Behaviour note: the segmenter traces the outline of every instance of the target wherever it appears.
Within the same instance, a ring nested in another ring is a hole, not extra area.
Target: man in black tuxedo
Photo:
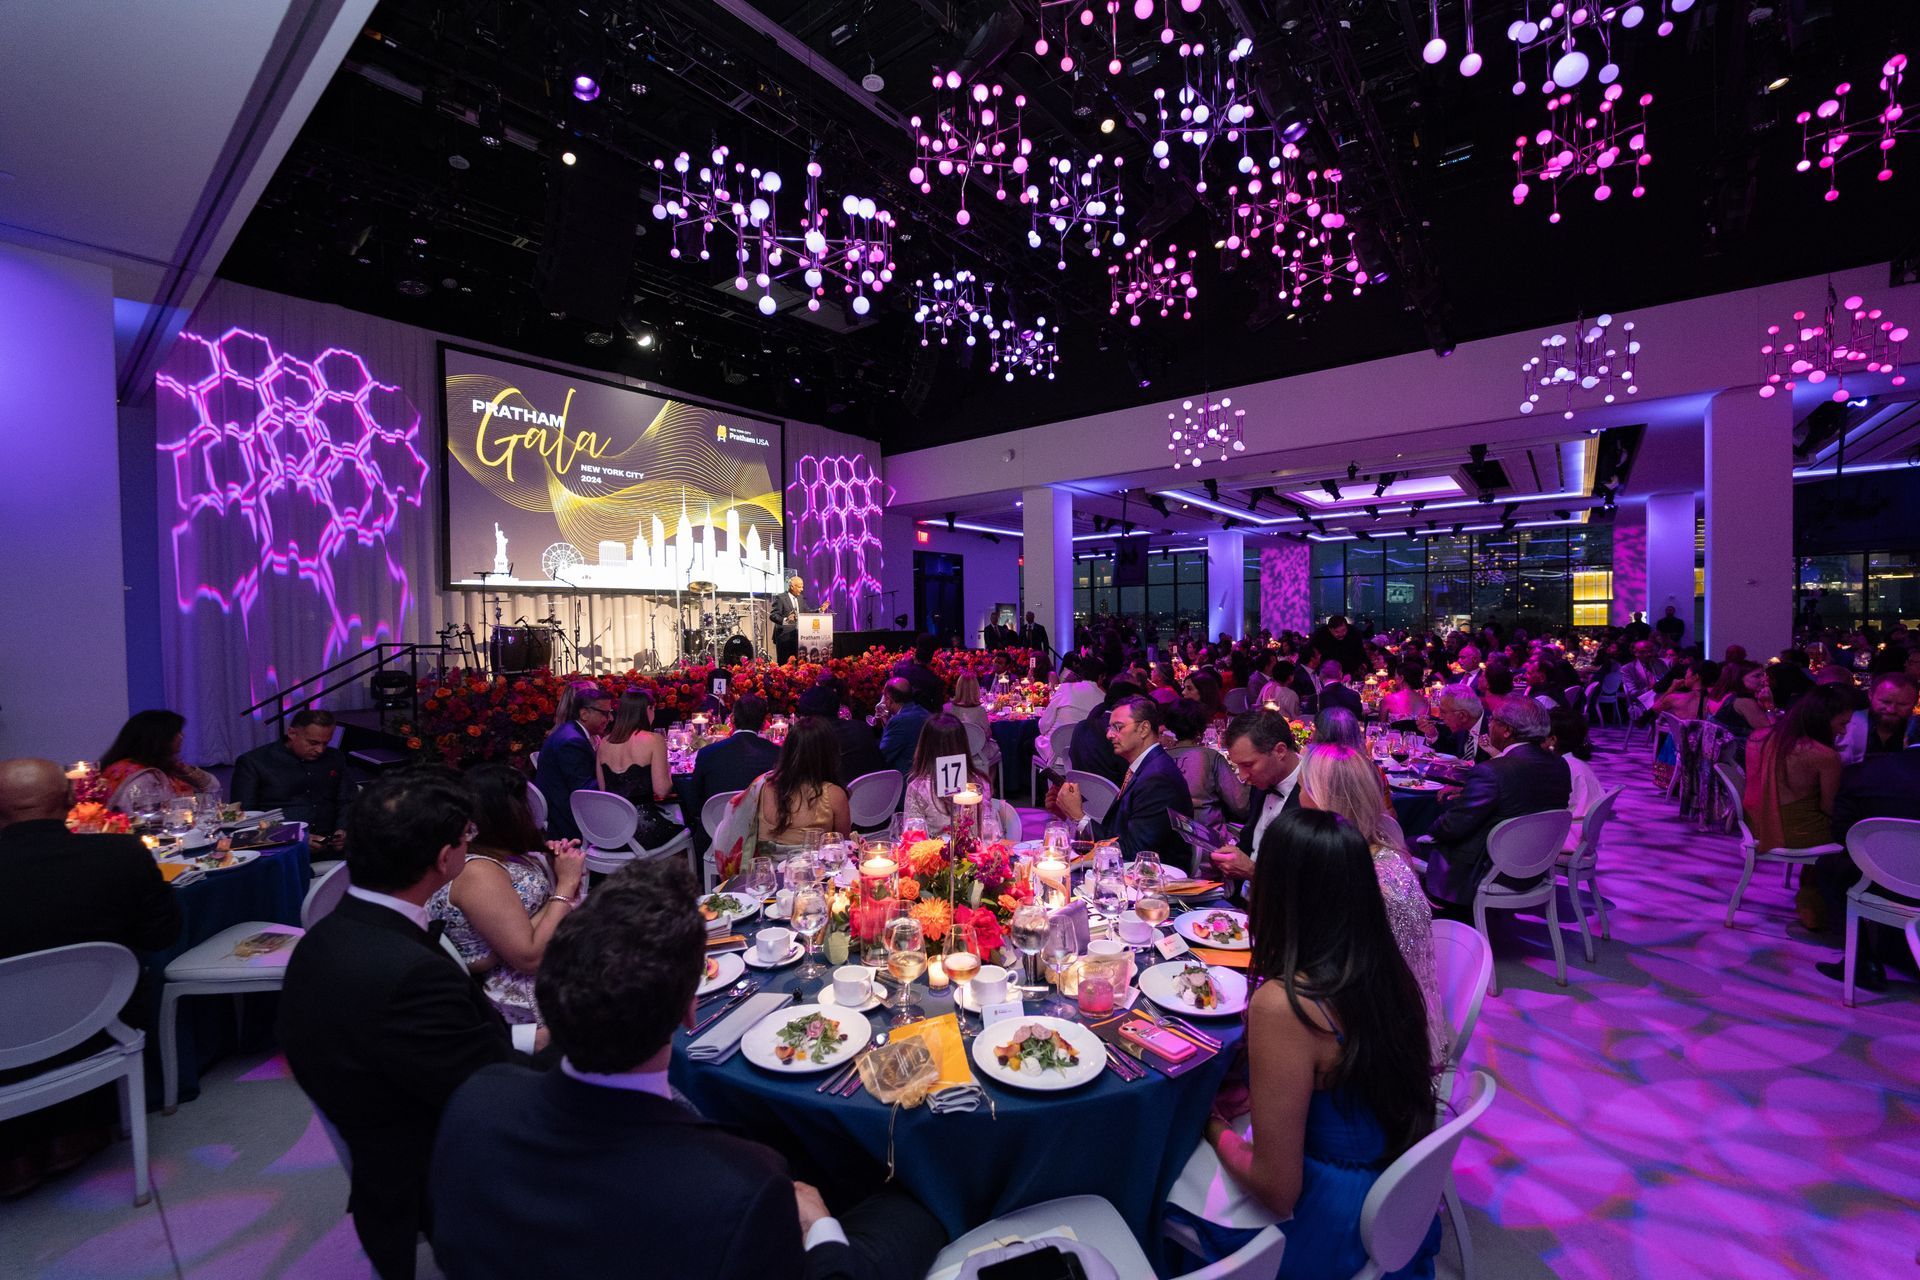
[[[1226,756],[1236,775],[1250,787],[1248,817],[1234,843],[1223,845],[1211,853],[1213,865],[1219,873],[1236,880],[1252,879],[1261,840],[1270,824],[1283,812],[1300,808],[1300,756],[1292,730],[1284,714],[1257,708],[1231,719],[1225,733]]]
[[[1035,613],[1030,610],[1025,614],[1025,625],[1020,636],[1020,644],[1044,656],[1049,648],[1049,635],[1044,625],[1037,622]]]
[[[1347,676],[1345,668],[1337,661],[1329,659],[1322,664],[1319,674],[1322,682],[1317,704],[1317,713],[1337,708],[1347,710],[1358,720],[1365,718],[1360,695],[1345,683]]]
[[[798,615],[807,608],[805,596],[805,581],[800,575],[796,574],[788,579],[787,590],[773,597],[770,614],[773,630],[776,660],[783,663],[796,656],[798,648]]]
[[[1416,725],[1435,751],[1455,756],[1464,761],[1473,762],[1486,757],[1482,735],[1487,733],[1488,718],[1480,698],[1465,683],[1445,687],[1433,702],[1433,717],[1420,717]]]
[[[1527,814],[1568,808],[1571,792],[1571,774],[1565,760],[1540,745],[1552,728],[1546,710],[1530,698],[1508,698],[1494,710],[1488,727],[1494,755],[1469,771],[1462,792],[1447,806],[1430,832],[1416,842],[1415,852],[1426,854],[1426,890],[1434,900],[1460,908],[1468,907],[1491,864],[1486,840],[1497,822]]]
[[[531,1024],[509,1030],[480,987],[430,933],[426,903],[461,872],[473,832],[470,795],[450,772],[421,768],[383,777],[356,797],[348,819],[347,864],[352,885],[338,907],[303,937],[288,961],[278,1020],[279,1040],[295,1079],[345,1142],[351,1160],[349,1212],[367,1255],[384,1280],[413,1277],[417,1236],[431,1225],[426,1192],[428,1162],[444,1105],[457,1087],[482,1066],[525,1059],[539,1035]]]
[[[1127,764],[1118,796],[1105,818],[1097,821],[1087,817],[1078,785],[1068,781],[1055,788],[1048,804],[1093,839],[1117,839],[1128,858],[1147,848],[1155,850],[1167,861],[1184,866],[1191,848],[1167,816],[1174,812],[1192,818],[1192,800],[1184,778],[1174,761],[1159,747],[1160,707],[1150,699],[1136,695],[1115,703],[1109,711],[1107,734],[1114,750]]]
[[[614,708],[611,698],[593,681],[577,681],[570,687],[574,698],[574,716],[551,732],[541,746],[534,782],[548,803],[547,831],[560,839],[580,839],[580,832],[571,810],[571,797],[576,790],[597,788],[595,735],[604,735],[611,723]]]
[[[927,1211],[899,1191],[885,1191],[834,1218],[814,1187],[795,1181],[777,1153],[708,1121],[674,1095],[667,1080],[673,1030],[692,1023],[707,934],[695,908],[696,888],[684,863],[659,860],[629,864],[595,889],[587,905],[557,929],[543,956],[536,993],[563,1058],[557,1071],[541,1074],[516,1066],[486,1066],[460,1087],[450,1103],[434,1151],[431,1178],[436,1258],[452,1280],[515,1280],[534,1275],[732,1280],[918,1277],[926,1272],[945,1236]]]
[[[169,948],[179,936],[183,920],[176,898],[141,841],[130,835],[78,835],[65,826],[72,788],[58,763],[25,757],[0,762],[0,884],[0,958],[86,942],[112,942],[138,952]],[[19,1194],[36,1184],[47,1171],[72,1167],[109,1142],[116,1103],[110,1086],[14,1120],[0,1121],[0,1193]],[[107,1047],[104,1033],[47,1062],[0,1073],[0,1084],[38,1074],[60,1061],[77,1061]],[[154,1003],[154,993],[138,989],[118,1016],[135,1028],[145,1026],[144,1011]]]
[[[890,671],[891,676],[905,680],[911,689],[915,701],[927,709],[930,714],[940,712],[946,697],[945,683],[939,675],[932,670],[931,663],[938,644],[931,635],[921,634],[916,639],[912,653],[895,664]]]
[[[760,735],[769,713],[765,699],[755,694],[743,694],[736,700],[731,717],[732,733],[696,753],[691,779],[689,812],[685,813],[697,852],[705,853],[709,840],[699,819],[704,805],[711,796],[744,789],[757,777],[774,766],[780,748]]]
[[[1920,744],[1895,752],[1871,752],[1860,762],[1846,766],[1833,805],[1834,840],[1844,843],[1854,824],[1869,817],[1920,820]],[[1870,991],[1884,990],[1886,958],[1903,959],[1909,954],[1903,936],[1886,926],[1864,921],[1860,925],[1863,931],[1857,954],[1856,984]],[[1847,854],[1827,854],[1818,859],[1814,871],[1821,892],[1827,903],[1829,918],[1844,927],[1847,892],[1861,877],[1859,868]],[[1817,961],[1816,970],[1837,981],[1844,978],[1844,961]],[[1912,901],[1881,887],[1878,892],[1897,901]]]

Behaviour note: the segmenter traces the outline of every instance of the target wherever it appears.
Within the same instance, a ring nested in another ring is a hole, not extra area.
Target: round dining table
[[[990,716],[989,725],[990,731],[1001,752],[1005,799],[1024,792],[1030,777],[1031,764],[1036,748],[1039,719],[1038,715],[1016,716]]]
[[[895,1181],[936,1216],[953,1237],[1017,1208],[1068,1195],[1097,1194],[1113,1204],[1151,1255],[1156,1252],[1165,1198],[1197,1142],[1219,1086],[1235,1059],[1244,1028],[1238,1019],[1208,1019],[1198,1023],[1224,1045],[1208,1062],[1171,1079],[1151,1070],[1131,1082],[1109,1067],[1087,1084],[1062,1092],[1032,1092],[988,1080],[974,1067],[987,1099],[975,1111],[935,1115],[925,1105],[898,1111],[873,1099],[863,1088],[848,1099],[815,1091],[825,1076],[776,1076],[751,1064],[741,1052],[718,1064],[688,1060],[686,1032],[677,1032],[669,1079],[705,1116],[737,1126],[784,1152],[802,1178],[811,1173],[839,1186],[871,1185],[886,1176],[890,1157]],[[931,1018],[955,1011],[949,991],[930,992],[923,981],[914,985],[923,1013]],[[762,980],[761,991],[795,991],[798,962],[787,969],[746,972]],[[867,1014],[875,1031],[887,1030],[890,1011],[882,1006]],[[796,993],[795,1004],[813,1000],[819,981]],[[965,1014],[967,1030],[979,1030],[978,1016]],[[1044,1012],[1036,999],[1028,999],[1028,1013]]]

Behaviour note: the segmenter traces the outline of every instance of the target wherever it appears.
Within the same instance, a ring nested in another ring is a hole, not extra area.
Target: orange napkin
[[[1250,951],[1232,951],[1201,947],[1190,947],[1191,953],[1205,963],[1241,969],[1250,968],[1251,956]]]
[[[192,868],[191,864],[171,862],[158,862],[156,864],[164,880],[170,883]]]
[[[956,1015],[950,1013],[891,1030],[889,1043],[898,1044],[909,1038],[918,1038],[924,1041],[939,1072],[938,1080],[930,1087],[929,1093],[953,1086],[977,1084],[971,1068],[968,1051],[959,1031]]]
[[[708,937],[706,943],[707,949],[712,949],[730,946],[740,946],[745,944],[746,940],[744,936],[736,933]]]
[[[1164,892],[1177,896],[1192,896],[1212,892],[1221,887],[1222,881],[1197,879],[1175,883],[1164,887]]]

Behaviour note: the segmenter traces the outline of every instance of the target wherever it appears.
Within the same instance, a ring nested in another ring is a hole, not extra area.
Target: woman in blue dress
[[[1358,1226],[1363,1203],[1381,1171],[1435,1127],[1425,1000],[1396,943],[1384,907],[1367,840],[1352,824],[1330,812],[1303,810],[1280,815],[1263,835],[1251,902],[1251,976],[1259,983],[1247,1012],[1248,1082],[1222,1089],[1200,1144],[1170,1195],[1168,1218],[1192,1227],[1210,1262],[1233,1252],[1269,1223],[1281,1223],[1287,1238],[1279,1280],[1346,1280],[1366,1263]],[[1440,1236],[1438,1216],[1414,1259],[1393,1278],[1432,1277]]]

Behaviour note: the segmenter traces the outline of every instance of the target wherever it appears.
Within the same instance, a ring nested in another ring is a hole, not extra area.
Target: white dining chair
[[[697,879],[701,870],[693,857],[691,833],[683,829],[658,848],[645,848],[637,842],[638,811],[629,800],[614,793],[588,789],[574,791],[570,800],[571,811],[582,836],[585,869],[596,874],[610,874],[634,859],[653,859],[685,852],[689,855],[690,868]]]
[[[305,931],[337,906],[349,883],[344,861],[310,884],[302,906],[300,927],[271,922],[251,921],[232,925],[177,956],[165,967],[157,1031],[162,1067],[162,1114],[175,1114],[178,1098],[178,1002],[185,997],[234,994],[237,1019],[247,995],[280,990],[287,964]],[[235,956],[236,945],[258,934],[292,934],[294,941],[273,951],[246,957]]]
[[[1012,843],[1018,843],[1024,838],[1023,829],[1023,820],[1019,811],[1011,802],[996,797],[992,802],[995,815],[1000,823],[1003,838]]]
[[[549,808],[545,795],[530,781],[527,785],[527,801],[537,829],[544,833],[547,828]]]
[[[1223,708],[1230,715],[1236,715],[1241,714],[1248,710],[1249,698],[1248,690],[1244,688],[1234,688],[1226,692],[1223,698]]]
[[[1432,924],[1436,976],[1442,1007],[1437,1013],[1444,1019],[1448,1030],[1447,1052],[1434,1091],[1444,1119],[1452,1098],[1458,1072],[1494,975],[1493,956],[1486,938],[1462,922],[1435,919]],[[1472,1237],[1450,1170],[1442,1194],[1451,1232],[1459,1252],[1461,1280],[1472,1280]]]
[[[714,837],[724,819],[728,805],[741,791],[735,790],[718,793],[710,797],[703,803],[699,817],[702,829],[707,838],[708,848],[702,860],[701,876],[704,892],[712,892],[718,880],[718,869],[712,844]]]
[[[941,1250],[925,1280],[949,1280],[960,1275],[969,1256],[994,1242],[1013,1239],[1043,1242],[1050,1236],[1070,1240],[1093,1249],[1111,1267],[1118,1280],[1156,1280],[1157,1273],[1127,1223],[1110,1202],[1095,1195],[1073,1195],[1017,1209],[963,1235]],[[1277,1273],[1286,1242],[1280,1227],[1269,1226],[1229,1257],[1184,1275],[1180,1280],[1266,1280]]]
[[[1414,1257],[1430,1228],[1449,1182],[1454,1158],[1462,1139],[1492,1103],[1497,1091],[1493,1077],[1478,1070],[1471,1075],[1466,1102],[1458,1114],[1398,1157],[1376,1180],[1361,1207],[1359,1231],[1368,1259],[1352,1280],[1377,1280],[1402,1268]]]
[[[1863,876],[1847,893],[1843,977],[1843,1003],[1854,1006],[1857,956],[1861,923],[1871,921],[1903,929],[1916,957],[1920,962],[1920,944],[1916,944],[1916,924],[1920,922],[1920,907],[1891,899],[1889,893],[1920,900],[1920,821],[1891,818],[1871,818],[1856,822],[1847,832],[1846,849]]]
[[[1031,761],[1030,794],[1037,806],[1043,798],[1039,783],[1040,774],[1044,770],[1051,770],[1056,773],[1062,772],[1070,759],[1071,738],[1077,721],[1056,726],[1046,738],[1046,752],[1040,751],[1038,741]]]
[[[1562,852],[1556,864],[1558,873],[1566,878],[1569,900],[1576,915],[1582,939],[1585,958],[1590,964],[1595,958],[1594,944],[1581,899],[1581,885],[1583,880],[1591,897],[1602,938],[1610,938],[1610,928],[1604,899],[1599,888],[1597,859],[1602,835],[1606,825],[1611,819],[1614,805],[1623,788],[1614,788],[1603,795],[1581,820],[1579,832],[1572,847]]]
[[[1096,822],[1103,821],[1117,801],[1119,793],[1118,787],[1104,776],[1081,770],[1068,770],[1065,781],[1079,785],[1085,814]]]
[[[139,963],[128,948],[108,942],[90,942],[0,958],[0,1073],[42,1065],[104,1032],[112,1043],[100,1051],[77,1061],[52,1065],[0,1087],[0,1121],[27,1115],[109,1084],[117,1086],[121,1134],[131,1137],[134,1168],[134,1205],[143,1206],[151,1199],[143,1055],[144,1035],[119,1021],[119,1012],[133,992],[139,976]]]
[[[970,768],[976,762],[985,758],[987,745],[990,739],[990,733],[987,725],[976,720],[961,720],[967,736]],[[1003,758],[996,758],[993,763],[993,790],[995,795],[1003,794],[1004,790]]]
[[[1825,854],[1845,853],[1845,846],[1837,843],[1825,843],[1814,846],[1760,850],[1748,823],[1744,807],[1744,772],[1736,773],[1732,765],[1723,762],[1714,764],[1715,772],[1728,792],[1738,826],[1743,867],[1741,875],[1729,901],[1724,920],[1725,927],[1732,927],[1737,910],[1758,863],[1775,862],[1783,864],[1783,883],[1791,883],[1792,867],[1809,865]]]
[[[854,779],[847,788],[849,804],[850,823],[856,832],[870,832],[887,826],[895,813],[899,811],[905,788],[905,778],[898,770],[883,769]]]
[[[1515,911],[1542,907],[1555,958],[1557,984],[1564,986],[1568,980],[1559,920],[1557,879],[1553,870],[1571,829],[1572,814],[1564,808],[1517,816],[1497,823],[1488,834],[1488,850],[1492,866],[1476,889],[1471,909],[1476,930],[1487,937],[1486,914],[1489,910]],[[1492,994],[1500,994],[1496,970],[1489,988]],[[1521,882],[1518,886],[1501,885],[1502,876]]]

